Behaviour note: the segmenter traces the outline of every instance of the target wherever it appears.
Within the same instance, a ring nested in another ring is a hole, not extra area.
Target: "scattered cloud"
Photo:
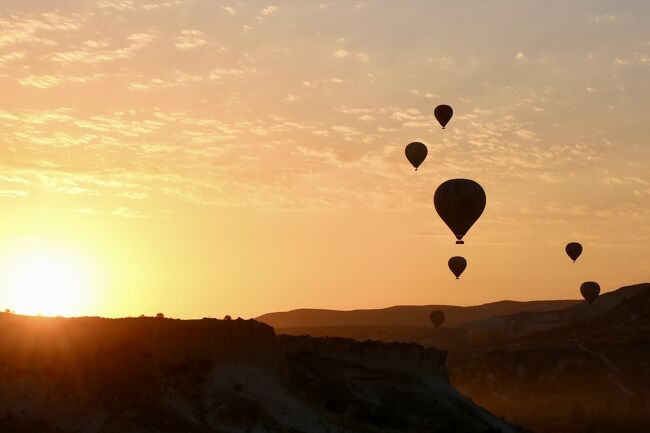
[[[150,33],[134,33],[126,37],[127,45],[121,48],[109,49],[95,49],[87,45],[82,49],[52,53],[49,57],[53,62],[64,64],[79,63],[92,64],[101,63],[130,58],[138,52],[148,46],[155,38],[154,34]]]
[[[357,59],[361,61],[362,62],[366,63],[370,61],[370,56],[366,53],[360,53],[356,55]]]
[[[338,49],[333,53],[335,57],[341,59],[345,58],[349,56],[349,54],[346,50],[342,49]]]
[[[196,75],[188,74],[181,71],[175,71],[167,78],[153,78],[143,81],[136,81],[129,83],[128,88],[135,90],[167,89],[178,87],[185,87],[203,81],[203,77]]]
[[[182,30],[179,36],[176,37],[176,43],[173,45],[177,48],[181,50],[187,50],[197,48],[206,45],[207,41],[205,36],[203,32],[199,30]]]
[[[610,14],[602,14],[604,15],[599,15],[592,18],[591,21],[594,23],[611,23],[617,20],[617,16]]]
[[[26,16],[16,15],[7,15],[0,19],[0,48],[5,46],[35,44],[46,45],[54,45],[58,44],[52,38],[54,34],[65,32],[73,32],[79,30],[87,17],[80,14],[73,14],[66,16],[52,12],[48,12],[38,15],[30,15]]]
[[[65,83],[86,83],[100,79],[105,75],[101,74],[94,74],[87,76],[78,76],[56,75],[32,75],[18,80],[21,86],[32,87],[43,89],[45,89],[58,86]]]
[[[276,6],[270,5],[261,10],[261,15],[268,17],[275,14],[276,13],[278,9]]]
[[[217,68],[212,70],[209,75],[209,78],[215,80],[221,80],[225,77],[229,76],[236,77],[240,77],[254,74],[258,71],[254,68],[246,67],[241,67],[239,68]]]
[[[121,11],[130,10],[135,9],[135,5],[133,0],[102,0],[97,3],[97,6],[101,9],[107,9]]]
[[[21,51],[21,52],[15,51],[17,52],[11,52],[4,54],[0,54],[0,68],[5,67],[8,63],[23,59],[25,58],[26,54],[26,53]]]

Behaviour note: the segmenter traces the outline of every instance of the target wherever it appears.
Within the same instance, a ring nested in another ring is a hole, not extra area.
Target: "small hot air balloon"
[[[435,209],[441,218],[453,232],[457,239],[456,244],[463,244],[462,239],[474,223],[478,220],[485,208],[486,202],[486,196],[482,187],[474,181],[467,179],[452,179],[446,181],[437,188],[433,198]]]
[[[410,163],[414,166],[416,171],[421,164],[426,159],[428,152],[426,145],[420,142],[412,142],[406,146],[405,150],[405,154]]]
[[[592,281],[588,281],[581,284],[580,291],[584,299],[590,304],[594,302],[598,296],[600,292],[600,287],[598,283]]]
[[[431,322],[433,323],[436,328],[439,328],[445,320],[445,314],[443,311],[437,310],[431,312],[430,317]]]
[[[571,242],[566,245],[565,250],[568,256],[575,262],[581,254],[583,249],[581,244],[577,242]]]
[[[434,115],[443,128],[441,129],[445,129],[445,127],[452,117],[453,115],[453,110],[451,106],[447,105],[438,105],[434,110]]]
[[[449,259],[448,264],[449,268],[456,277],[457,280],[465,269],[467,265],[467,262],[465,258],[460,256],[454,256]]]

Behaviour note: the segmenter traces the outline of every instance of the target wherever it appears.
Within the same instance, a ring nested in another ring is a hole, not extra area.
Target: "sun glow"
[[[0,267],[0,290],[3,300],[3,308],[8,308],[19,314],[55,316],[56,315],[65,316],[82,315],[89,305],[91,285],[94,276],[88,261],[66,251],[46,249],[39,247],[19,251],[4,260]]]

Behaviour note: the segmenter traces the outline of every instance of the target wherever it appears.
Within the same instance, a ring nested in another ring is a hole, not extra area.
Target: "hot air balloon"
[[[416,171],[425,159],[428,153],[427,146],[420,142],[412,142],[406,146],[405,150],[405,154],[410,163],[414,166]]]
[[[433,198],[435,209],[441,218],[453,232],[457,239],[456,244],[463,244],[462,239],[474,223],[478,220],[485,208],[486,202],[486,196],[482,187],[474,181],[467,179],[452,179],[446,181],[437,188]]]
[[[431,322],[433,323],[436,328],[439,328],[445,320],[445,314],[443,311],[437,310],[431,312],[430,317]]]
[[[452,117],[453,115],[453,110],[451,106],[447,105],[438,105],[434,110],[434,115],[443,128],[441,129],[445,129],[445,127]]]
[[[454,256],[449,259],[448,264],[449,268],[456,277],[457,280],[465,269],[467,265],[467,262],[465,258],[460,256]]]
[[[571,242],[566,245],[565,250],[569,257],[575,262],[581,254],[583,249],[581,244],[577,242]]]
[[[594,302],[598,296],[600,292],[600,287],[598,283],[592,281],[588,281],[581,284],[580,291],[584,299],[590,304]]]

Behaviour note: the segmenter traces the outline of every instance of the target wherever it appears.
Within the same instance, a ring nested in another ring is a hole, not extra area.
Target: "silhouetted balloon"
[[[584,299],[590,304],[594,302],[598,296],[600,292],[600,287],[598,283],[592,281],[588,281],[581,284],[580,291]]]
[[[412,142],[406,146],[405,150],[405,154],[410,163],[414,166],[416,171],[425,159],[428,153],[427,146],[420,142]]]
[[[569,257],[575,262],[580,255],[581,255],[583,249],[581,244],[576,242],[571,242],[566,245],[565,250]]]
[[[462,239],[474,223],[478,220],[485,208],[486,202],[486,196],[482,187],[474,181],[467,179],[452,179],[446,181],[436,189],[433,200],[435,208],[440,217],[449,227],[457,238],[456,244],[463,244]]]
[[[454,256],[449,259],[448,264],[449,268],[456,277],[457,280],[467,266],[467,262],[465,258],[460,256]]]
[[[439,328],[445,320],[445,313],[439,310],[438,310],[431,312],[430,317],[431,322],[434,324],[436,328]]]
[[[445,129],[445,127],[452,117],[453,115],[453,110],[451,106],[447,105],[438,105],[434,110],[434,115],[443,128],[441,129]]]

